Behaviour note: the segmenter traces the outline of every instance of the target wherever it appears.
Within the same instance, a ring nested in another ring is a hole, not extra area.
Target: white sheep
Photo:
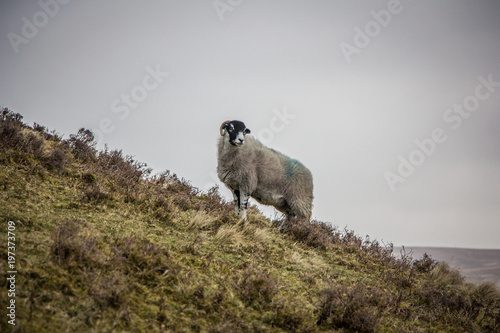
[[[313,182],[311,172],[300,162],[265,146],[259,141],[250,136],[245,136],[251,132],[243,122],[234,120],[222,123],[220,130],[221,137],[218,144],[218,164],[217,171],[219,179],[232,191],[237,215],[246,220],[246,211],[250,196],[262,204],[273,206],[287,217],[280,228],[281,232],[285,229],[289,221],[293,218],[309,220],[311,216],[313,193]]]

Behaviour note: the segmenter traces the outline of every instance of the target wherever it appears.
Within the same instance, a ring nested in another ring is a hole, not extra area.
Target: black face
[[[239,146],[243,144],[244,142],[244,135],[249,134],[252,132],[247,128],[246,127],[244,123],[240,121],[234,120],[224,126],[223,129],[225,129],[229,135],[229,142],[234,146]]]

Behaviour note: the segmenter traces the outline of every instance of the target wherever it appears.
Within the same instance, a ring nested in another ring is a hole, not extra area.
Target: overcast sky
[[[215,184],[216,148],[220,124],[226,120],[242,120],[265,144],[301,161],[313,172],[315,191],[313,217],[395,245],[488,248],[500,248],[500,3],[494,0],[392,1],[255,1],[245,0],[191,1],[92,1],[43,0],[39,1],[2,1],[0,7],[0,104],[22,114],[27,123],[37,122],[67,136],[82,127],[95,130],[101,147],[118,148],[144,162],[158,172],[169,169],[203,190]],[[229,199],[231,193],[222,186],[220,191]]]

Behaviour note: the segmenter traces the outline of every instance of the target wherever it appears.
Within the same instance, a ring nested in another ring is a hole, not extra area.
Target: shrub
[[[42,149],[44,144],[44,139],[35,133],[33,132],[29,132],[25,134],[24,133],[23,151],[29,154],[31,154],[38,158],[43,157],[43,153]]]
[[[459,314],[456,319],[460,322],[465,321],[473,312],[471,307],[472,305],[469,296],[473,285],[465,281],[465,278],[456,270],[452,270],[447,263],[440,262],[429,274],[426,283],[417,291],[420,295],[421,299],[424,304],[432,309],[429,313],[429,320],[435,320],[439,317],[449,313]]]
[[[234,211],[234,207],[226,202],[225,201],[220,194],[219,188],[216,184],[214,187],[210,188],[207,192],[200,195],[201,202],[201,206],[200,208],[213,215],[222,215],[229,214]]]
[[[82,220],[72,219],[63,222],[56,230],[53,236],[52,253],[59,264],[63,266],[93,267],[96,263],[98,265],[103,263],[103,255],[98,246],[96,236],[92,237],[86,237],[81,234],[81,227],[84,223]]]
[[[3,123],[11,123],[16,124],[19,126],[24,126],[23,122],[22,121],[23,117],[21,114],[12,112],[12,111],[7,108],[2,108],[1,112],[0,113],[0,121]]]
[[[91,184],[96,183],[96,178],[95,174],[88,172],[83,174],[82,173],[81,179],[82,177],[83,182],[87,184]]]
[[[98,153],[98,164],[99,168],[119,181],[122,186],[127,186],[139,181],[150,174],[151,169],[147,168],[147,164],[134,160],[132,156],[127,155],[123,156],[122,150],[115,150],[109,151],[106,149]]]
[[[44,163],[46,167],[50,170],[55,170],[61,172],[63,172],[67,163],[68,163],[68,157],[65,151],[61,148],[57,147],[52,150],[49,155],[44,158]]]
[[[379,292],[369,289],[362,284],[349,288],[343,285],[337,285],[331,288],[323,290],[320,294],[321,302],[319,308],[319,314],[317,324],[326,328],[341,329],[346,329],[350,331],[363,332],[374,332],[377,325],[381,317],[380,308],[384,304],[390,303]]]
[[[64,142],[70,148],[72,152],[75,157],[83,162],[90,162],[95,161],[96,157],[96,148],[95,150],[96,143],[94,140],[94,135],[90,129],[80,128],[76,134],[71,134],[69,139]]]
[[[104,309],[110,307],[116,309],[122,305],[126,297],[126,289],[127,284],[123,275],[117,271],[113,271],[111,275],[102,275],[93,271],[88,274],[86,284],[89,294],[101,309]]]
[[[433,281],[437,286],[445,288],[446,287],[460,285],[464,284],[465,279],[458,270],[451,269],[448,263],[441,262],[435,266],[431,272],[431,277]]]
[[[52,251],[57,260],[61,264],[66,263],[74,251],[72,239],[75,238],[80,229],[78,221],[74,220],[69,220],[64,223],[58,227],[54,235],[53,240]]]
[[[9,122],[0,122],[0,146],[4,150],[17,148],[22,146],[24,139],[23,135],[21,133],[21,128]]]
[[[14,113],[5,107],[0,113],[0,147],[4,148],[5,150],[10,149],[18,149],[24,152],[28,152],[24,149],[32,149],[31,144],[27,144],[25,137],[22,132],[25,126],[22,121],[22,117],[19,113]],[[39,144],[35,142],[34,145]]]
[[[431,257],[426,253],[424,253],[422,258],[414,261],[413,263],[413,267],[417,270],[417,272],[425,273],[429,273],[430,272],[437,266],[438,262]]]
[[[261,306],[265,306],[270,304],[274,296],[278,291],[278,286],[276,280],[267,272],[253,268],[249,268],[245,270],[237,283],[237,287],[246,302],[250,305]]]
[[[138,238],[134,236],[120,239],[116,241],[113,247],[114,254],[113,261],[122,263],[122,269],[125,274],[133,274],[142,281],[145,285],[156,285],[158,281],[164,279],[167,272],[172,276],[176,276],[179,271],[179,267],[170,257],[169,253],[166,249],[147,240]]]
[[[336,231],[333,227],[326,224],[322,222],[315,221],[309,222],[302,220],[295,219],[290,222],[288,227],[285,232],[290,235],[294,240],[298,241],[313,247],[325,250],[333,245],[336,235]]]
[[[103,190],[102,186],[98,184],[93,183],[86,187],[85,187],[83,192],[84,194],[84,198],[86,201],[93,202],[101,202],[106,201],[106,200],[111,198],[111,197],[108,193]]]
[[[33,130],[42,134],[46,134],[48,133],[48,129],[46,127],[35,122],[33,126]]]
[[[55,130],[49,132],[48,128],[39,124],[35,122],[32,128],[36,132],[40,133],[43,137],[44,139],[59,142],[63,139],[62,138]]]

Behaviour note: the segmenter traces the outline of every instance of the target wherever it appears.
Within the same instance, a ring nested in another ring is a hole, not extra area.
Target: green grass
[[[391,255],[392,248],[318,221],[310,223],[296,222],[284,235],[278,232],[279,221],[269,221],[254,208],[250,209],[247,222],[241,222],[235,215],[231,204],[223,202],[216,188],[204,194],[169,171],[152,177],[146,166],[119,151],[96,151],[91,133],[83,129],[65,140],[36,123],[32,128],[22,123],[22,117],[4,109],[0,121],[0,219],[2,226],[0,276],[6,296],[7,221],[16,223],[16,327],[7,323],[6,310],[2,310],[0,326],[2,332],[258,332],[500,332],[500,293],[492,284],[474,285],[466,282],[459,273],[427,257],[414,261],[407,257],[396,259]],[[7,297],[1,296],[0,309],[7,309]]]

